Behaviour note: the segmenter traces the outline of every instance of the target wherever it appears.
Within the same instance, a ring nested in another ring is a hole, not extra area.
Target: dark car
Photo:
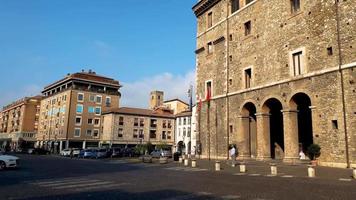
[[[95,150],[93,149],[83,149],[85,150],[81,150],[78,156],[80,158],[95,158],[96,154],[95,156]]]
[[[45,155],[50,154],[50,151],[47,150],[42,148],[34,148],[30,153],[30,154],[41,155]]]
[[[111,157],[122,157],[123,155],[123,150],[122,152],[121,148],[112,148],[111,151]]]

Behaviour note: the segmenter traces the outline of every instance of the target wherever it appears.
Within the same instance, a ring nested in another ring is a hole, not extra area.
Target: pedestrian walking
[[[73,156],[73,152],[74,154],[73,149],[71,149],[70,152],[70,157],[72,160]]]
[[[232,162],[231,160],[232,164],[232,167],[235,167],[236,155],[236,150],[234,146],[233,144],[230,150],[230,155]]]

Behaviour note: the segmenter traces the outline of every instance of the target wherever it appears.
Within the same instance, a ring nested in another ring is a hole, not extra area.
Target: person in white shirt
[[[236,155],[236,150],[234,146],[232,146],[232,148],[230,150],[230,155],[232,162],[232,166],[235,167]]]

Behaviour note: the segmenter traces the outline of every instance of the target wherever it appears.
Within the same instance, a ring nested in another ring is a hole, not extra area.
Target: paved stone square
[[[247,165],[247,174],[238,174],[238,166],[234,168],[228,166],[222,161],[222,169],[219,173],[214,171],[214,161],[198,160],[198,168],[186,167],[179,163],[171,161],[167,164],[160,165],[157,161],[151,164],[140,163],[135,159],[105,159],[101,160],[89,159],[73,159],[54,156],[37,156],[19,155],[21,159],[21,165],[20,169],[0,171],[0,199],[134,199],[160,199],[165,200],[170,199],[174,200],[181,199],[354,199],[356,180],[349,180],[348,177],[337,175],[350,171],[330,168],[320,168],[316,174],[321,176],[313,179],[293,174],[305,166],[285,166],[285,170],[290,169],[290,172],[286,171],[274,177],[268,175],[268,169],[265,169],[263,163],[255,163],[254,167]],[[330,174],[330,177],[322,177],[323,170]],[[338,176],[350,181],[337,180]]]

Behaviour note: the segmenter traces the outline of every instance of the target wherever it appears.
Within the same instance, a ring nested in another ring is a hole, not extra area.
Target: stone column
[[[266,113],[256,113],[257,123],[257,160],[270,160],[271,158],[270,145],[270,114]]]
[[[63,141],[60,141],[59,144],[59,152],[61,152],[63,148]]]
[[[86,141],[83,141],[82,148],[83,149],[87,148],[86,147]]]
[[[283,115],[284,127],[284,158],[283,162],[293,163],[300,159],[299,158],[298,129],[298,111],[296,110],[282,110]]]
[[[249,117],[246,117],[240,116],[240,132],[237,136],[237,146],[239,153],[239,157],[242,158],[249,158],[251,157],[249,139],[249,125],[250,121]]]
[[[69,147],[69,140],[66,140],[65,147],[67,150]]]

